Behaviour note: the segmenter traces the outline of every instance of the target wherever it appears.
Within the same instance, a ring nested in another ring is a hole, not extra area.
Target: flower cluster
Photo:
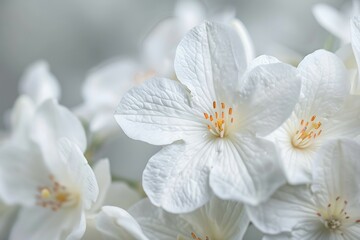
[[[197,3],[183,2],[177,7],[175,16],[160,23],[146,38],[141,59],[123,59],[109,62],[93,70],[86,80],[83,89],[83,103],[71,110],[59,104],[61,96],[60,85],[46,62],[40,61],[29,67],[20,82],[20,94],[9,114],[9,129],[0,142],[0,238],[13,240],[32,239],[205,240],[232,240],[243,239],[251,223],[265,235],[263,239],[346,239],[353,240],[360,239],[360,137],[360,96],[358,71],[360,64],[360,16],[346,16],[325,5],[314,6],[314,13],[320,24],[341,39],[341,48],[335,52],[320,49],[304,57],[302,61],[294,66],[267,55],[256,56],[251,39],[244,25],[230,13],[210,17]],[[130,138],[163,147],[150,158],[143,172],[141,185],[112,177],[108,159],[98,159],[96,154],[104,143],[112,140],[119,127]],[[353,15],[358,14],[354,5]]]

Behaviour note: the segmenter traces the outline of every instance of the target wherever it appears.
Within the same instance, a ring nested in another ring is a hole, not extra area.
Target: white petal
[[[137,240],[149,240],[143,233],[141,228],[134,218],[128,213],[124,210],[120,208],[107,206],[102,208],[102,211],[97,215],[96,220],[96,225],[99,230],[106,236],[106,239],[116,239]]]
[[[304,185],[293,186],[287,185],[282,187],[277,191],[273,195],[267,202],[253,207],[247,205],[247,211],[251,221],[263,232],[269,234],[277,234],[283,232],[290,232],[292,228],[298,223],[305,221],[308,219],[317,218],[316,214],[317,210],[310,194],[310,189]]]
[[[68,239],[80,239],[85,230],[85,222],[80,209],[62,210],[55,212],[50,209],[35,206],[31,208],[23,208],[20,212],[17,220],[11,232],[10,239],[14,240],[21,239],[35,240],[40,239],[51,239],[55,240]]]
[[[225,199],[231,199],[241,201],[251,205],[255,205],[269,198],[275,190],[285,183],[285,179],[283,175],[280,167],[275,149],[272,143],[267,141],[249,136],[235,136],[230,140],[224,141],[221,150],[221,154],[214,164],[210,176],[210,186],[218,197]]]
[[[240,20],[235,18],[236,19],[232,19],[230,23],[231,25],[235,30],[239,36],[240,39],[242,39],[243,48],[245,52],[246,60],[247,63],[251,62],[255,57],[255,48],[254,50],[253,42],[248,31],[244,25]]]
[[[195,230],[193,226],[192,226],[179,216],[181,215],[169,213],[160,208],[153,205],[148,199],[144,199],[132,207],[129,211],[134,217],[141,226],[144,232],[149,239],[165,240],[176,239],[179,235],[191,237],[191,232]]]
[[[191,145],[180,142],[165,147],[150,159],[143,173],[143,188],[154,205],[159,206],[170,212],[176,213],[179,212],[189,212],[199,207],[207,202],[212,194],[209,184],[209,175],[210,169],[217,155],[218,143],[211,140],[206,141],[202,140],[194,140]]]
[[[19,207],[15,206],[11,206],[5,205],[1,202],[0,203],[0,239],[9,239],[9,235],[12,227],[17,219],[17,215],[18,213]]]
[[[33,120],[30,132],[32,139],[39,144],[42,149],[44,154],[46,157],[55,159],[57,154],[57,143],[60,138],[66,138],[78,145],[82,152],[86,149],[86,138],[84,130],[80,122],[69,110],[52,100],[49,100],[45,102],[38,108]]]
[[[79,148],[68,140],[63,138],[59,142],[58,146],[60,155],[60,160],[64,164],[63,166],[57,165],[59,168],[58,172],[54,168],[54,176],[59,179],[61,183],[68,187],[72,187],[77,188],[76,190],[80,191],[81,200],[84,205],[85,209],[89,209],[92,205],[97,199],[99,193],[99,189],[94,172],[89,165],[83,154]],[[61,167],[65,170],[63,171],[59,171]]]
[[[122,96],[131,88],[136,85],[135,76],[139,71],[139,67],[137,63],[130,59],[116,59],[101,65],[92,70],[89,75],[86,79],[83,88],[83,97],[85,101],[93,105],[101,107],[99,105],[103,104],[112,106],[114,110],[115,109]]]
[[[108,191],[104,200],[104,204],[102,205],[116,206],[125,209],[127,209],[141,199],[141,196],[138,192],[131,188],[126,184],[122,182],[113,182],[110,186],[109,191]]]
[[[345,43],[350,42],[350,37],[349,20],[346,16],[342,15],[338,10],[328,5],[324,4],[317,4],[313,9],[313,13],[316,19],[322,27],[323,27],[331,33],[340,39]]]
[[[94,203],[89,211],[92,213],[95,213],[100,210],[100,208],[104,205],[105,199],[111,184],[111,177],[109,161],[108,159],[102,159],[97,162],[93,167],[93,171],[96,178],[97,184],[98,184],[99,192],[96,202]]]
[[[324,136],[327,138],[337,139],[346,137],[347,138],[352,138],[357,137],[360,133],[360,96],[355,95],[353,96],[349,96],[345,101],[343,108],[333,117],[324,125],[324,129],[326,129]]]
[[[234,87],[237,83],[240,74],[244,72],[247,65],[244,47],[242,41],[234,30],[227,26],[215,23],[206,22],[191,30],[182,40],[177,49],[175,61],[175,69],[178,79],[189,88],[196,101],[200,103],[204,108],[217,99],[217,94],[221,93],[225,95],[233,92]]]
[[[296,69],[286,64],[281,63],[265,64],[268,62],[276,61],[273,59],[266,59],[262,60],[259,60],[258,66],[245,74],[244,78],[240,83],[239,97],[240,101],[241,117],[239,121],[243,129],[264,136],[275,130],[278,127],[288,118],[293,110],[296,103],[297,103],[301,85],[300,79],[298,78]]]
[[[6,144],[1,147],[0,152],[1,165],[0,170],[0,193],[1,197],[6,203],[13,204],[20,204],[28,206],[35,204],[36,200],[36,196],[39,187],[42,187],[44,183],[48,181],[49,171],[45,166],[43,162],[43,158],[40,151],[37,146],[32,144],[19,146],[12,144]]]
[[[334,141],[327,144],[320,150],[317,161],[314,161],[313,174],[314,179],[313,180],[312,190],[316,193],[323,206],[325,206],[329,203],[329,199],[335,199],[340,197],[349,201],[357,204],[357,200],[359,197],[360,187],[359,185],[360,177],[358,173],[360,170],[360,162],[357,160],[360,153],[360,146],[354,141],[344,139],[340,141]]]
[[[264,240],[291,240],[291,233],[279,233],[281,234],[273,235],[266,235],[261,239]]]
[[[172,80],[155,78],[145,82],[141,87],[134,88],[127,93],[121,101],[115,114],[115,118],[126,134],[130,137],[136,140],[141,140],[156,145],[164,145],[183,138],[195,131],[206,131],[206,125],[202,124],[197,118],[201,118],[195,116],[194,112],[190,106],[190,101],[189,96],[184,87],[179,83]]]
[[[205,10],[203,5],[198,1],[195,1],[185,0],[183,1],[178,1],[176,4],[174,14],[179,18],[185,23],[188,29],[189,29],[195,26],[202,21],[205,17]]]
[[[359,224],[355,224],[345,230],[344,233],[345,239],[348,240],[354,240],[358,239],[358,238],[360,235],[360,226]]]
[[[340,59],[332,53],[322,50],[318,50],[313,53],[306,56],[302,62],[300,63],[298,68],[302,79],[302,93],[299,101],[300,105],[296,115],[300,116],[305,113],[309,116],[316,115],[326,118],[331,116],[339,110],[343,106],[345,98],[349,95],[350,87],[350,82],[348,81],[346,68]]]
[[[243,235],[244,236],[250,222],[244,207],[242,203],[239,202],[222,200],[216,197],[212,197],[212,199],[206,204],[204,206],[193,212],[181,215],[181,218],[186,220],[188,222],[196,229],[199,229],[203,232],[201,233],[210,235],[210,239],[217,238],[237,240],[238,239],[243,239]]]
[[[300,223],[296,226],[294,228],[292,232],[292,239],[297,240],[310,240],[314,239],[319,240],[341,240],[345,239],[341,236],[337,234],[332,233],[332,232],[325,228],[323,223],[317,219],[313,219],[315,220],[311,220],[304,222]]]
[[[39,61],[30,66],[25,73],[20,82],[19,88],[21,94],[25,94],[32,98],[32,99],[36,104],[40,104],[48,99],[60,99],[60,87],[58,82],[56,78],[50,73],[48,63],[41,61]]]

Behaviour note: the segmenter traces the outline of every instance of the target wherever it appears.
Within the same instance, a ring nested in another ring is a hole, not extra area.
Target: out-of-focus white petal
[[[290,239],[301,240],[305,239],[328,240],[335,240],[350,239],[348,238],[340,237],[339,235],[326,230],[322,222],[317,220],[318,219],[312,219],[307,221],[299,223],[298,225],[294,227],[292,233],[292,238]]]
[[[230,23],[231,25],[235,30],[239,36],[239,37],[242,41],[243,46],[246,58],[246,62],[249,63],[255,58],[255,51],[251,37],[243,23],[238,19],[232,19]]]
[[[15,222],[16,221],[19,208],[20,207],[14,206],[6,205],[1,202],[0,203],[0,239],[9,239],[9,235],[11,231],[11,229]]]
[[[181,41],[177,49],[175,60],[175,68],[176,74],[179,80],[188,87],[195,100],[201,104],[205,108],[216,99],[218,94],[225,91],[227,95],[234,91],[234,86],[236,86],[240,76],[245,70],[247,66],[245,51],[242,41],[234,30],[228,26],[206,22],[191,30]]]
[[[89,209],[94,204],[97,199],[99,193],[99,189],[94,172],[89,165],[83,154],[79,148],[73,143],[67,139],[63,138],[59,140],[58,146],[61,159],[57,160],[62,162],[63,166],[56,165],[64,168],[65,173],[61,171],[54,172],[55,177],[60,180],[60,182],[66,186],[73,188],[80,192],[82,204],[83,204],[85,209]]]
[[[94,203],[89,211],[91,213],[95,213],[100,210],[101,207],[105,205],[104,202],[109,190],[111,183],[111,177],[109,160],[107,159],[101,159],[93,166],[93,170],[98,186],[99,190],[99,194],[98,195],[95,203]]]
[[[225,199],[230,199],[244,202],[248,204],[255,205],[266,200],[278,188],[285,183],[285,178],[282,173],[274,146],[271,142],[249,136],[235,136],[230,140],[222,142],[221,154],[214,164],[210,174],[210,186],[218,197]]]
[[[30,133],[33,140],[39,144],[44,154],[47,159],[56,159],[57,153],[57,149],[56,149],[58,140],[62,138],[66,138],[75,143],[81,150],[81,151],[85,151],[87,142],[85,133],[81,123],[69,110],[52,100],[48,100],[41,105],[37,110],[33,119],[31,125]]]
[[[10,234],[10,239],[14,240],[23,239],[33,240],[44,239],[62,240],[63,239],[80,239],[85,230],[85,222],[82,215],[81,209],[79,208],[74,211],[70,210],[63,210],[55,212],[50,209],[36,206],[29,208],[22,208]]]
[[[269,200],[257,206],[247,206],[247,212],[253,224],[263,232],[269,234],[277,234],[283,232],[290,232],[295,225],[305,219],[314,218],[314,215],[317,211],[308,187],[304,185],[293,186],[285,185],[275,192]]]
[[[39,61],[30,66],[26,71],[20,82],[19,86],[20,94],[24,94],[30,97],[36,104],[40,104],[48,99],[59,99],[61,94],[59,84],[56,78],[50,73],[48,64],[43,61]]]
[[[321,26],[337,37],[345,43],[351,42],[350,41],[350,30],[349,21],[348,17],[342,14],[336,9],[326,4],[318,4],[314,6],[313,11],[314,16]]]
[[[293,110],[296,103],[297,103],[301,85],[296,69],[289,65],[281,63],[266,64],[266,63],[275,61],[277,61],[271,58],[265,60],[263,56],[263,60],[259,60],[258,66],[248,72],[240,83],[239,96],[240,102],[240,109],[243,111],[239,120],[242,129],[264,136],[270,133],[280,126],[290,115]]]
[[[218,146],[222,142],[213,142],[210,138],[208,141],[202,140],[194,140],[191,145],[180,142],[165,147],[150,159],[143,173],[143,188],[154,205],[161,207],[170,212],[188,212],[194,210],[204,204],[210,199],[212,192],[209,185],[209,174],[211,167],[216,159]]]
[[[115,118],[126,134],[133,139],[145,141],[151,144],[160,145],[168,144],[192,134],[194,132],[205,131],[206,129],[199,119],[194,113],[190,105],[189,94],[181,84],[172,80],[155,78],[145,82],[142,86],[134,88],[125,95],[118,107],[115,114]],[[197,115],[202,116],[202,114]]]
[[[144,234],[141,228],[134,218],[130,214],[124,210],[120,208],[108,206],[106,206],[102,208],[102,211],[97,215],[96,222],[97,227],[106,237],[106,239],[116,239],[137,240],[149,240]]]
[[[279,233],[281,234],[271,235],[266,235],[261,239],[264,240],[291,240],[291,233]]]
[[[35,205],[37,189],[48,181],[49,170],[45,166],[43,162],[41,153],[37,146],[33,144],[18,146],[12,143],[1,146],[0,153],[0,194],[2,199],[9,204],[21,204],[27,206]]]
[[[334,54],[323,50],[318,50],[313,53],[305,57],[298,67],[302,81],[302,88],[299,103],[299,110],[296,111],[297,115],[308,114],[307,116],[318,115],[324,118],[331,116],[343,107],[344,101],[349,94],[350,90],[350,82],[347,77],[347,72],[345,67],[341,60]],[[302,113],[305,109],[306,113]]]

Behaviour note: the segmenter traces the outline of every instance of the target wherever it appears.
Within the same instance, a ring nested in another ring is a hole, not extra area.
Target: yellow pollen
[[[295,134],[292,139],[292,143],[294,147],[301,148],[305,148],[311,145],[315,138],[320,136],[319,135],[321,134],[322,130],[320,129],[321,125],[321,122],[314,122],[315,118],[316,120],[316,115],[313,115],[310,119],[310,121],[305,122],[305,120],[301,119],[299,128],[295,133]]]
[[[51,194],[49,190],[47,188],[43,188],[40,193],[41,197],[44,199],[45,199],[49,198]]]
[[[199,237],[193,232],[191,232],[191,235],[194,240],[203,240],[203,239]],[[208,236],[206,236],[204,240],[210,240]]]
[[[207,113],[203,113],[206,120],[210,121],[210,124],[206,124],[208,129],[213,135],[221,137],[221,138],[227,135],[228,128],[234,123],[234,117],[230,117],[233,113],[233,109],[231,108],[226,109],[226,104],[222,102],[218,105],[216,101],[213,101],[213,106],[214,110],[213,110],[212,114]],[[221,109],[218,109],[217,106],[221,106]],[[212,116],[215,116],[215,120],[214,122],[214,117]]]

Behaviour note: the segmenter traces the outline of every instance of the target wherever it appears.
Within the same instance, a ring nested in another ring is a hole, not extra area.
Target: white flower
[[[275,234],[282,232],[292,232],[292,239],[311,240],[316,239],[320,240],[337,239],[355,240],[359,238],[360,234],[360,204],[359,200],[360,196],[360,179],[359,175],[360,167],[359,157],[360,151],[360,146],[353,141],[349,140],[343,140],[339,141],[333,141],[324,146],[319,154],[314,164],[313,182],[310,187],[305,185],[291,186],[285,186],[279,189],[267,202],[256,207],[249,207],[248,212],[251,220],[259,229],[266,233]]]
[[[18,208],[17,206],[13,206],[7,205],[0,201],[0,239],[8,239],[11,229],[14,224],[18,212]]]
[[[128,239],[147,240],[151,239],[162,240],[201,240],[199,239],[208,240],[222,239],[233,240],[242,239],[249,224],[249,219],[242,204],[237,202],[226,201],[213,197],[211,201],[202,207],[193,212],[185,214],[172,214],[152,205],[148,199],[144,199],[130,209],[128,213],[122,209],[108,206],[103,208],[97,219],[97,227],[103,232],[105,236],[111,239]]]
[[[276,145],[280,151],[282,164],[286,175],[290,183],[303,183],[311,181],[311,165],[320,146],[329,140],[344,137],[355,137],[360,134],[360,123],[359,119],[360,109],[360,100],[358,96],[351,96],[349,92],[350,88],[345,67],[341,61],[332,53],[323,50],[319,50],[304,58],[298,68],[302,81],[301,97],[292,115],[272,136]]]
[[[123,182],[111,182],[111,178],[109,161],[107,159],[103,159],[98,161],[94,166],[93,169],[99,188],[99,194],[97,199],[90,209],[86,211],[86,230],[84,235],[82,239],[86,239],[87,240],[92,239],[96,240],[101,239],[101,233],[96,229],[95,222],[96,215],[101,211],[101,207],[106,205],[120,207],[124,209],[127,209],[142,198],[139,193],[138,193]]]
[[[193,210],[210,200],[213,189],[219,197],[240,200],[250,204],[256,204],[264,200],[284,182],[278,164],[278,160],[271,143],[258,137],[267,135],[283,123],[289,116],[297,100],[300,88],[300,82],[293,67],[280,63],[274,63],[274,58],[263,56],[254,61],[247,71],[245,71],[247,64],[240,38],[230,29],[223,25],[206,22],[192,30],[179,45],[175,62],[176,73],[180,82],[156,78],[146,81],[142,86],[135,88],[125,95],[118,108],[115,117],[124,131],[129,137],[157,145],[171,144],[165,147],[157,154],[151,158],[143,174],[143,186],[150,199],[156,206],[160,206],[171,212],[183,212]]]
[[[85,81],[82,91],[84,102],[74,110],[78,116],[88,124],[88,127],[91,134],[92,141],[100,142],[114,135],[119,132],[116,122],[113,117],[113,113],[123,94],[131,88],[142,82],[146,76],[141,74],[141,67],[135,61],[127,59],[123,59],[121,60],[115,60],[95,68],[89,75]]]
[[[29,131],[29,141],[18,144],[12,140],[8,142],[1,148],[0,155],[1,166],[0,171],[0,195],[6,204],[20,204],[22,208],[10,234],[10,239],[78,239],[83,235],[86,226],[84,210],[90,208],[97,198],[98,194],[98,188],[94,174],[83,155],[86,144],[85,134],[79,121],[65,108],[59,105],[52,100],[47,100],[38,107],[32,118]]]
[[[155,71],[159,75],[166,78],[175,79],[174,62],[176,49],[181,40],[189,30],[203,22],[205,19],[219,22],[230,26],[234,28],[242,39],[245,46],[247,60],[252,60],[255,54],[253,44],[248,32],[242,22],[235,18],[235,11],[233,10],[224,11],[216,15],[211,15],[207,13],[203,5],[199,1],[179,0],[175,7],[174,16],[159,22],[144,40],[142,56],[147,66]]]
[[[315,5],[313,9],[313,13],[316,19],[320,25],[332,34],[341,40],[343,44],[349,43],[351,38],[350,37],[350,20],[352,17],[360,14],[360,8],[358,0],[353,0],[351,5],[344,6],[344,9],[341,11],[336,9],[329,5],[323,3]]]

